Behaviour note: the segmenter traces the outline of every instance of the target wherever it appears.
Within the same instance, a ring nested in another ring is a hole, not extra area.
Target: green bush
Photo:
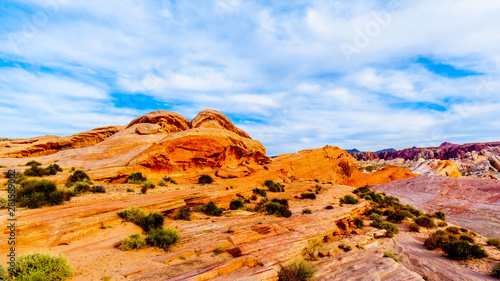
[[[410,229],[410,231],[415,232],[420,232],[420,227],[419,225],[415,223],[411,223],[409,227]]]
[[[59,281],[63,281],[74,274],[73,270],[64,257],[60,255],[53,255],[50,253],[36,252],[21,256],[17,259],[16,263],[14,276],[19,280],[31,281],[36,280]]]
[[[61,172],[64,170],[57,164],[51,164],[44,170],[46,170],[46,174],[52,175],[56,175],[58,171],[59,172]]]
[[[146,185],[142,185],[141,188],[141,192],[142,194],[146,194],[148,190],[148,187]]]
[[[302,214],[311,214],[312,212],[310,209],[306,208],[302,210]]]
[[[148,233],[154,229],[158,229],[163,227],[164,221],[164,217],[159,213],[157,212],[153,212],[148,215],[143,217],[142,218],[138,224],[144,231],[144,232]]]
[[[264,184],[269,190],[269,191],[274,192],[284,192],[284,185],[277,183],[271,180],[266,180]]]
[[[191,212],[189,207],[187,206],[183,207],[181,207],[177,212],[176,216],[175,217],[176,220],[183,220],[190,221]]]
[[[389,222],[384,222],[380,220],[374,220],[371,224],[371,226],[376,227],[382,229],[384,229],[393,234],[395,234],[399,233],[399,228],[395,225]]]
[[[267,202],[263,207],[266,213],[268,214],[272,214],[283,217],[289,217],[292,215],[290,210],[287,207],[280,204],[276,202]]]
[[[473,244],[475,243],[475,240],[473,236],[468,234],[464,234],[460,235],[459,239],[462,240],[467,241]]]
[[[400,223],[406,219],[407,218],[413,218],[413,214],[408,211],[404,210],[397,210],[387,218],[387,220],[392,221],[396,223]]]
[[[285,266],[281,266],[281,268],[278,274],[279,281],[304,281],[311,280],[314,275],[316,271],[310,264],[304,261],[299,262],[294,262],[290,264]]]
[[[253,188],[253,193],[259,195],[263,197],[267,197],[267,194],[265,190],[263,189],[255,188],[254,190]]]
[[[106,193],[106,189],[104,185],[95,185],[91,187],[90,190],[93,193]]]
[[[362,229],[364,226],[364,220],[358,217],[355,217],[353,223],[356,228]]]
[[[496,265],[493,269],[490,275],[490,276],[495,278],[500,279],[500,263]]]
[[[454,234],[459,234],[460,232],[460,228],[453,226],[449,226],[451,227],[448,227],[444,230],[447,232]]]
[[[126,191],[127,192],[135,192],[135,189],[131,188],[127,188]]]
[[[37,177],[42,177],[48,174],[46,169],[38,166],[39,165],[34,164],[29,168],[24,171],[24,175],[28,176]]]
[[[135,172],[130,175],[129,175],[127,179],[127,183],[136,184],[140,184],[146,181],[148,179],[142,175],[142,172]]]
[[[342,243],[338,245],[338,248],[342,249],[344,252],[348,252],[352,250],[352,247],[348,245],[346,245]]]
[[[9,202],[7,198],[1,197],[0,198],[0,209],[5,209],[9,207]]]
[[[366,213],[366,215],[371,215],[373,213],[380,215],[380,216],[383,215],[384,211],[380,209],[376,208],[373,208],[369,209]]]
[[[141,184],[141,191],[143,187],[144,188],[149,189],[154,189],[156,187],[154,183],[151,180],[147,179]]]
[[[426,228],[430,229],[436,227],[436,224],[432,218],[426,215],[422,215],[414,219],[414,222],[420,226]]]
[[[230,204],[230,208],[231,210],[235,210],[242,209],[244,207],[245,203],[243,199],[242,198],[238,198],[233,200],[232,200]]]
[[[437,224],[438,227],[445,227],[449,225],[444,221],[438,221]]]
[[[143,219],[147,215],[142,210],[136,207],[133,206],[127,209],[123,210],[122,210],[117,213],[119,217],[123,219],[123,221],[130,222],[139,225]]]
[[[62,190],[57,190],[50,192],[48,198],[48,202],[51,206],[58,205],[62,205],[65,200],[66,196],[66,192]]]
[[[370,219],[373,220],[382,220],[382,216],[376,213],[373,213],[369,215]]]
[[[163,178],[158,181],[158,185],[161,186],[165,186],[169,183],[176,184],[178,183],[170,177],[168,176],[164,176]]]
[[[351,195],[346,195],[340,199],[340,203],[343,204],[358,204],[359,202],[359,200],[353,196]]]
[[[424,242],[424,245],[427,249],[432,250],[438,248],[442,248],[449,243],[457,240],[459,239],[452,234],[441,231],[438,230],[427,238]]]
[[[90,190],[90,186],[88,182],[86,181],[78,181],[73,184],[73,188],[75,192],[75,194],[78,194],[87,192]]]
[[[351,193],[353,193],[359,196],[363,195],[371,191],[369,188],[365,187],[359,187],[361,188],[357,188]]]
[[[64,191],[56,191],[56,186],[53,181],[45,180],[38,180],[33,179],[22,181],[19,188],[17,192],[17,196],[19,199],[19,203],[21,207],[38,208],[43,206],[49,203],[52,205],[58,205],[62,204],[66,197]]]
[[[167,228],[165,229],[162,228],[158,229],[154,229],[150,232],[149,233],[147,238],[146,239],[146,243],[152,246],[161,248],[167,251],[169,247],[175,245],[180,240],[180,236],[177,230],[176,230],[172,228]]]
[[[316,195],[313,193],[302,193],[301,196],[302,199],[316,199]]]
[[[222,245],[219,245],[218,247],[213,250],[213,253],[216,255],[222,254],[226,252],[226,248]]]
[[[203,211],[206,215],[213,216],[221,216],[224,211],[222,208],[217,207],[215,203],[211,201],[210,201],[203,206]]]
[[[487,239],[487,244],[491,246],[495,246],[496,248],[500,249],[500,239],[496,238],[489,238],[491,239]]]
[[[24,165],[27,166],[40,166],[43,164],[39,162],[34,160],[32,160],[28,162]]]
[[[390,251],[385,251],[383,255],[383,257],[390,258],[397,262],[399,262],[399,260],[396,254]]]
[[[272,202],[278,203],[288,208],[289,206],[288,200],[286,199],[273,198],[271,201]]]
[[[129,235],[131,236],[124,238],[122,241],[121,248],[124,252],[125,251],[142,248],[146,246],[146,242],[141,236],[138,232],[134,234]]]
[[[445,221],[446,216],[444,212],[440,211],[438,211],[434,213],[433,216],[443,221]]]
[[[466,241],[462,240],[450,242],[443,247],[443,250],[447,255],[450,259],[457,260],[480,259],[488,257],[488,255],[484,249],[478,245],[472,244]]]
[[[67,186],[72,186],[74,183],[79,182],[84,182],[91,183],[90,177],[87,175],[85,171],[81,170],[76,170],[69,176]]]
[[[209,175],[205,174],[201,176],[198,179],[198,184],[209,184],[213,183],[213,178]]]

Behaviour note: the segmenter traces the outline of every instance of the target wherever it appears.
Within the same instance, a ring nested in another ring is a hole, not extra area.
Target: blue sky
[[[222,112],[253,137],[263,143],[271,155],[330,145],[363,150],[438,145],[445,141],[460,143],[500,140],[500,85],[499,81],[500,45],[500,2],[483,0],[413,1],[374,1],[362,0],[328,1],[257,1],[223,0],[206,1],[62,0],[3,0],[0,6],[0,137],[28,137],[42,135],[68,135],[101,126],[126,124],[136,117],[153,110],[164,109],[175,111],[191,119],[201,110],[209,108]]]

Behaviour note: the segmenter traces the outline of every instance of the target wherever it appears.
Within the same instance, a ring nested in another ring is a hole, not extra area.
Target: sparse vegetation
[[[173,184],[177,184],[177,182],[170,177],[168,176],[164,176],[163,178],[158,181],[158,185],[161,186],[165,186],[169,183]]]
[[[389,222],[384,222],[378,219],[376,220],[374,220],[371,224],[371,226],[387,230],[389,236],[391,236],[391,234],[395,234],[399,233],[399,228],[395,225]]]
[[[82,170],[76,170],[70,175],[66,184],[67,187],[70,187],[74,185],[75,183],[80,182],[85,182],[89,184],[92,184],[92,182],[86,172]]]
[[[446,219],[446,216],[444,212],[440,211],[438,211],[434,213],[433,216],[443,221],[447,220]]]
[[[183,220],[190,221],[191,212],[189,207],[187,206],[180,208],[177,212],[177,213],[175,217],[176,220]]]
[[[500,239],[496,238],[489,238],[491,239],[487,239],[487,245],[494,246],[499,249],[500,249]]]
[[[396,254],[390,251],[385,251],[383,255],[383,257],[390,258],[397,262],[399,262],[399,260]]]
[[[205,174],[201,176],[198,179],[198,184],[209,184],[213,183],[213,178],[209,175]]]
[[[130,187],[126,189],[126,192],[135,192],[135,189],[134,188],[130,188]]]
[[[216,255],[222,254],[226,252],[226,248],[222,245],[219,245],[218,247],[213,250],[213,253]]]
[[[311,214],[312,212],[310,209],[306,208],[302,210],[302,214]]]
[[[310,193],[311,192],[307,193],[302,193],[301,195],[301,199],[316,199],[316,195],[314,193]]]
[[[140,184],[146,181],[147,179],[147,178],[143,176],[141,172],[135,172],[130,175],[129,175],[127,179],[127,183],[136,184]]]
[[[138,224],[146,233],[148,233],[155,229],[159,229],[163,227],[164,222],[164,218],[160,213],[156,212],[153,212],[148,215],[141,218]]]
[[[359,218],[361,217],[358,217],[354,218],[354,219],[353,223],[356,228],[362,229],[364,227],[364,223],[363,219]]]
[[[489,256],[484,249],[480,246],[475,244],[471,244],[470,242],[463,240],[459,240],[457,241],[453,241],[445,244],[443,248],[442,248],[449,258],[455,260],[481,259]]]
[[[281,268],[278,274],[279,281],[304,281],[311,280],[317,270],[308,263],[304,261],[299,262],[293,262],[290,264],[285,266],[281,266]]]
[[[444,221],[438,221],[437,224],[438,227],[445,227],[449,225]]]
[[[352,247],[348,245],[346,245],[342,243],[338,245],[338,248],[343,250],[344,252],[348,252],[352,250]]]
[[[242,198],[239,198],[232,200],[230,204],[230,209],[232,210],[236,210],[244,208],[245,203],[243,199]]]
[[[9,202],[7,198],[1,197],[0,198],[0,209],[4,209],[9,207]]]
[[[460,229],[459,228],[454,226],[449,226],[451,227],[448,227],[444,230],[447,232],[454,234],[458,234],[460,233]]]
[[[388,216],[387,220],[397,223],[401,223],[402,222],[407,218],[412,218],[414,217],[413,214],[408,211],[404,210],[396,210],[394,213],[389,216]]]
[[[176,244],[180,240],[180,236],[177,230],[176,230],[172,228],[161,228],[157,229],[154,229],[150,231],[147,238],[146,237],[146,242],[147,244],[152,246],[161,248],[165,250],[168,250],[168,248]]]
[[[353,196],[351,195],[345,195],[344,197],[340,198],[340,203],[343,204],[358,204],[359,202],[359,200]]]
[[[106,193],[106,189],[104,185],[95,185],[91,187],[90,190],[93,193]]]
[[[420,226],[417,224],[416,223],[412,223],[411,225],[410,223],[409,229],[410,227],[410,231],[415,232],[420,232]]]
[[[39,162],[34,160],[32,160],[28,162],[24,165],[27,166],[40,166],[43,164]]]
[[[151,180],[147,179],[141,184],[141,191],[143,187],[144,188],[149,189],[154,189],[156,187],[154,183]]]
[[[87,192],[90,190],[90,186],[88,182],[86,181],[78,181],[73,184],[73,188],[74,192],[76,195]]]
[[[224,211],[224,209],[217,207],[215,203],[212,201],[209,202],[202,206],[201,211],[210,216],[221,216]]]
[[[266,180],[264,184],[268,189],[269,191],[274,192],[284,192],[284,185],[277,183],[271,180]]]
[[[141,221],[147,215],[142,210],[136,207],[133,206],[127,209],[123,210],[122,210],[117,213],[119,217],[123,219],[123,221],[130,222],[131,222],[137,225],[140,225]]]
[[[121,249],[124,251],[138,249],[142,248],[146,246],[146,241],[141,237],[140,233],[134,233],[136,234],[131,234],[130,236],[125,238],[122,240]]]
[[[259,209],[263,209],[267,214],[272,214],[283,217],[291,217],[292,214],[291,211],[287,208],[288,207],[277,202],[269,202],[261,201],[262,205]]]
[[[414,222],[420,226],[426,228],[431,229],[436,227],[436,223],[434,221],[430,216],[426,215],[422,215],[414,219]]]
[[[66,258],[61,255],[54,255],[50,253],[39,252],[29,253],[18,258],[16,262],[14,275],[17,280],[29,281],[40,280],[63,281],[74,274],[72,267],[69,264]]]
[[[267,197],[267,194],[265,190],[263,189],[255,188],[254,190],[253,188],[253,193],[261,196],[262,197]]]
[[[53,181],[45,180],[39,180],[31,179],[22,181],[19,188],[17,192],[17,196],[19,199],[19,205],[22,207],[27,207],[32,209],[41,207],[48,204],[53,205],[59,205],[63,203],[66,198],[72,196],[67,196],[65,192],[57,189],[55,184]]]

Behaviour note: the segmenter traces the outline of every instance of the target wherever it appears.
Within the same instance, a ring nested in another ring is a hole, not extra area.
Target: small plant
[[[299,262],[293,262],[290,264],[285,266],[281,266],[281,268],[278,273],[279,281],[304,281],[311,280],[317,270],[308,263],[304,261]]]
[[[210,201],[203,206],[203,211],[206,215],[213,216],[221,216],[224,211],[222,208],[218,208],[214,202]]]
[[[490,276],[495,278],[500,279],[500,263],[496,265],[493,269],[490,275]]]
[[[414,219],[414,222],[420,226],[426,228],[430,229],[436,227],[436,224],[433,219],[429,216],[425,215],[422,215]]]
[[[369,209],[366,213],[366,215],[371,215],[373,213],[380,215],[380,216],[383,215],[384,211],[380,209],[376,208],[373,208]]]
[[[91,187],[90,190],[93,193],[106,193],[106,189],[104,185],[95,185]]]
[[[499,249],[500,249],[500,239],[496,238],[489,238],[491,239],[487,239],[487,245],[494,246]]]
[[[66,184],[67,187],[69,187],[73,186],[74,183],[79,182],[83,182],[92,183],[90,179],[90,178],[85,171],[81,170],[76,170],[69,176],[68,181]]]
[[[46,173],[46,174],[51,175],[56,175],[58,171],[59,172],[61,172],[64,170],[57,164],[50,164],[46,169],[45,167]]]
[[[449,225],[444,221],[438,221],[437,224],[438,227],[445,227]]]
[[[369,216],[370,219],[373,220],[381,220],[382,218],[383,217],[379,214],[375,213],[371,213]]]
[[[333,209],[333,206],[332,205],[328,205],[324,208],[327,210],[329,210]]]
[[[63,191],[56,190],[56,186],[53,181],[45,180],[36,180],[25,180],[20,183],[20,186],[17,192],[17,196],[19,199],[19,205],[22,207],[27,207],[32,209],[41,207],[47,204],[58,205],[62,204],[67,197],[66,193]]]
[[[127,192],[135,192],[135,189],[131,188],[127,188],[126,191]]]
[[[289,207],[288,200],[283,198],[284,199],[274,198],[270,201],[273,202],[275,202],[280,204],[288,208]]]
[[[252,194],[250,198],[250,200],[254,201],[258,199],[258,198],[256,194]]]
[[[226,252],[226,248],[222,245],[220,245],[212,251],[214,252],[213,253],[216,255],[218,255]]]
[[[454,234],[458,234],[460,233],[460,229],[459,228],[454,226],[449,226],[451,227],[447,227],[445,230],[446,232]]]
[[[209,175],[205,174],[201,176],[198,179],[198,184],[209,184],[213,183],[213,178]]]
[[[146,243],[152,246],[161,248],[165,250],[168,250],[168,248],[176,244],[180,240],[180,236],[177,230],[176,230],[172,228],[167,228],[165,229],[162,228],[158,229],[154,229],[150,232],[149,233],[147,238],[146,239]]]
[[[354,218],[354,219],[353,223],[356,228],[362,229],[364,227],[364,223],[363,219],[362,219],[358,217]]]
[[[415,232],[420,232],[420,226],[417,224],[416,223],[412,223],[411,225],[410,223],[409,229],[410,227],[410,231]]]
[[[397,262],[399,262],[399,260],[397,256],[397,255],[390,251],[385,251],[383,255],[383,257],[390,258]]]
[[[147,179],[147,178],[143,176],[141,172],[135,172],[130,175],[129,175],[127,179],[127,183],[136,184],[140,184],[146,181]]]
[[[136,234],[132,234],[128,237],[122,240],[121,248],[124,252],[125,251],[142,248],[146,246],[146,242],[141,236],[139,233],[134,233]]]
[[[151,180],[147,179],[141,184],[141,188],[144,187],[147,189],[154,189],[156,186]]]
[[[311,214],[312,212],[310,209],[306,208],[302,210],[302,214]]]
[[[323,186],[319,184],[317,184],[315,189],[315,193],[317,194],[321,193],[320,192],[323,188]]]
[[[127,222],[131,222],[138,225],[140,224],[144,217],[146,217],[145,212],[140,209],[136,207],[133,206],[129,208],[121,211],[117,213],[119,217],[123,219],[123,221]]]
[[[0,198],[0,209],[4,209],[9,207],[9,202],[7,198],[1,197]]]
[[[253,188],[253,193],[257,195],[260,195],[262,197],[267,197],[267,194],[265,190],[263,189],[255,188],[254,190]]]
[[[27,166],[40,166],[43,164],[39,162],[34,160],[32,160],[28,162],[24,165]]]
[[[460,235],[459,239],[461,240],[468,241],[470,243],[474,244],[475,242],[475,240],[473,236],[468,234],[463,234],[461,235]]]
[[[316,195],[313,193],[302,193],[301,196],[302,199],[316,199]]]
[[[141,188],[141,192],[142,194],[146,194],[148,190],[148,187],[146,185],[142,185]]]
[[[348,252],[352,250],[352,247],[348,245],[346,245],[343,243],[342,243],[338,245],[338,248],[343,250],[344,252]]]
[[[267,214],[275,214],[275,215],[288,218],[289,216],[290,218],[292,214],[291,212],[287,207],[280,204],[281,203],[273,202],[268,202],[263,205],[263,208]]]
[[[183,220],[190,221],[191,211],[190,212],[190,207],[186,206],[185,207],[181,207],[177,212],[176,216],[175,217],[176,220]]]
[[[63,204],[64,200],[65,202],[66,192],[62,190],[56,190],[49,193],[47,203],[52,206],[59,205]]]
[[[387,218],[387,220],[392,221],[396,223],[400,223],[404,221],[407,218],[413,218],[413,214],[408,211],[404,210],[397,210]]]
[[[358,204],[359,202],[359,200],[353,196],[351,195],[346,195],[340,199],[340,203],[343,204]]]
[[[16,280],[50,280],[63,281],[74,274],[72,267],[69,264],[66,258],[61,255],[54,255],[50,253],[36,252],[24,255],[18,258],[16,262],[14,275],[16,276]]]
[[[269,191],[274,192],[284,192],[284,185],[277,183],[271,180],[266,180],[264,184],[269,190]]]
[[[88,182],[86,181],[78,181],[73,184],[73,189],[75,193],[75,194],[79,194],[87,192],[90,190],[90,186]]]
[[[468,229],[464,228],[460,228],[460,231],[464,233],[467,233],[468,231]]]
[[[472,244],[467,241],[461,240],[456,241],[452,241],[443,246],[443,250],[447,255],[450,259],[457,260],[480,259],[488,257],[488,255],[484,249],[478,245]]]
[[[441,211],[438,211],[434,213],[433,216],[443,221],[447,220],[445,219],[446,217],[445,213]]]
[[[242,198],[239,198],[232,200],[230,204],[230,209],[232,210],[236,210],[244,208],[245,203],[243,199]]]
[[[374,220],[370,225],[378,228],[387,230],[389,236],[391,236],[391,234],[395,234],[399,233],[399,228],[395,225],[389,222],[384,222],[380,220]]]

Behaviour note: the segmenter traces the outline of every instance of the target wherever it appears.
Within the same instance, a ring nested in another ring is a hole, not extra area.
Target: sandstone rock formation
[[[167,134],[181,131],[186,130],[190,128],[189,121],[185,118],[179,114],[174,112],[163,110],[152,112],[137,118],[132,121],[128,124],[127,128],[129,128],[136,124],[144,123],[148,123],[157,124],[161,127],[163,132]]]
[[[227,117],[220,113],[214,110],[203,110],[191,121],[190,126],[192,128],[211,128],[222,129],[234,132],[244,138],[251,138],[247,133],[240,129],[235,126]]]
[[[418,176],[409,169],[407,168],[399,168],[395,166],[390,166],[382,169],[376,172],[372,173],[364,173],[357,171],[354,174],[351,179],[345,181],[344,184],[356,187],[360,187],[383,184],[395,181],[399,181]]]
[[[425,160],[421,157],[411,168],[412,172],[419,174],[425,174],[446,176],[455,177],[462,177],[460,171],[457,166],[453,161],[447,160],[439,160],[433,159]]]
[[[500,231],[500,182],[494,180],[455,178],[423,175],[418,177],[413,178],[371,187],[373,189],[399,198],[402,202],[429,212],[444,211],[447,215],[447,220],[459,225],[469,228],[483,235],[492,237],[497,236]]]

